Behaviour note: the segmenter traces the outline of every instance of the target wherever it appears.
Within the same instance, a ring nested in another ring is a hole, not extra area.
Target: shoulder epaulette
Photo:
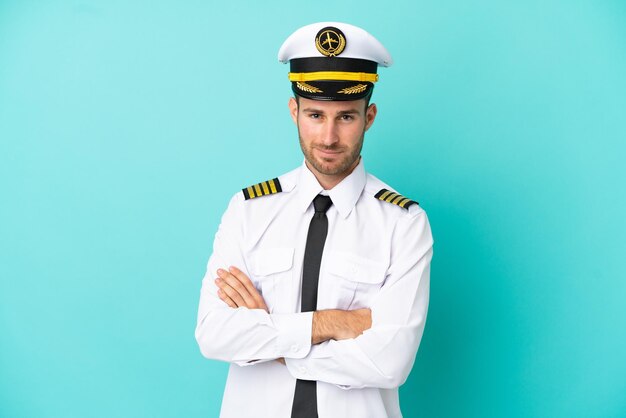
[[[409,207],[414,204],[418,205],[418,202],[409,199],[397,193],[390,191],[386,189],[381,189],[374,197],[380,200],[387,202],[400,206],[400,207],[408,210]]]
[[[242,189],[246,201],[247,200],[257,197],[274,194],[282,192],[282,189],[278,177],[270,180],[255,184],[246,188]]]

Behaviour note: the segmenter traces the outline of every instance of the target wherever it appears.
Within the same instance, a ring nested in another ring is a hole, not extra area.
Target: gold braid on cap
[[[346,94],[346,95],[362,93],[363,92],[367,89],[367,85],[363,84],[359,84],[351,87],[348,87],[338,91],[338,93]]]
[[[380,77],[375,73],[354,72],[338,71],[319,71],[315,72],[294,73],[290,72],[288,75],[289,80],[293,82],[299,81],[302,82],[322,80],[343,81],[368,82],[376,83]]]
[[[302,82],[296,82],[296,86],[301,90],[310,93],[323,93],[323,91],[318,88],[306,83]]]

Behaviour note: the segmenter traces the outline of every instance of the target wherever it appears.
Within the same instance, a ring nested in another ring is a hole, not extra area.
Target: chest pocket
[[[369,307],[371,300],[378,292],[384,282],[387,268],[386,263],[378,262],[349,252],[335,252],[328,257],[326,270],[328,274],[331,300],[328,300],[328,308],[349,309],[355,309]]]
[[[268,307],[270,313],[285,313],[290,305],[290,296],[294,249],[292,248],[267,248],[256,250],[251,254],[249,267],[252,274],[251,278],[256,287],[261,293]]]

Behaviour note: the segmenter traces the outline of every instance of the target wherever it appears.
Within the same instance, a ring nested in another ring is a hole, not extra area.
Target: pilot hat
[[[389,53],[379,41],[363,29],[349,24],[336,22],[321,22],[302,27],[287,38],[279,50],[278,59],[281,63],[290,63],[289,79],[292,83],[292,91],[298,96],[316,100],[356,100],[371,96],[374,83],[378,81],[377,66],[390,67],[393,62]]]

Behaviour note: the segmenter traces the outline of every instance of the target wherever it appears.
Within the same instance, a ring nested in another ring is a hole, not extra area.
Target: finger
[[[216,285],[239,307],[247,307],[246,302],[237,290],[232,288],[229,283],[222,279],[219,278],[215,280]]]
[[[226,303],[229,307],[233,308],[237,308],[238,307],[234,301],[229,297],[227,296],[225,292],[220,289],[218,289],[218,295],[222,301]]]
[[[232,266],[229,268],[229,272],[239,280],[246,288],[250,293],[256,292],[257,291],[252,282],[245,273],[244,273],[236,267]]]
[[[265,302],[262,296],[256,288],[252,282],[247,276],[247,275],[236,267],[232,266],[229,268],[229,272],[239,280],[245,287],[248,292],[255,302],[256,306],[261,308],[267,311],[267,307]]]
[[[241,297],[238,293],[227,284],[220,280],[220,283],[218,285],[222,294],[233,302],[235,306],[233,307],[245,307],[246,305],[245,301]]]
[[[237,292],[244,302],[244,306],[252,309],[257,307],[254,298],[250,294],[248,290],[240,281],[237,277],[230,273],[222,269],[217,271],[221,279],[227,283],[233,290]],[[233,298],[233,294],[228,293],[231,298]],[[233,299],[237,302],[239,300]]]

